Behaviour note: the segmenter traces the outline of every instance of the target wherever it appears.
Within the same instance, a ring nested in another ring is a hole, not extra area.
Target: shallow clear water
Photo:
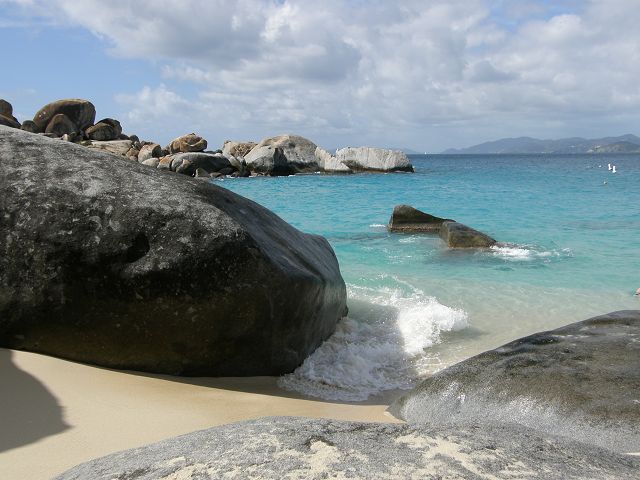
[[[384,390],[410,387],[416,380],[460,360],[529,333],[555,327],[614,310],[640,308],[640,298],[632,295],[640,285],[640,155],[591,156],[587,155],[438,155],[410,157],[417,173],[405,174],[331,176],[317,175],[268,178],[227,179],[216,183],[262,204],[299,229],[325,236],[336,251],[349,293],[349,319],[342,322],[336,334],[309,358],[297,372],[280,380],[285,387],[326,398],[361,401]],[[434,215],[456,219],[507,244],[487,251],[448,251],[437,236],[387,233],[385,226],[395,204],[406,203]],[[617,165],[617,174],[607,171],[607,162]]]

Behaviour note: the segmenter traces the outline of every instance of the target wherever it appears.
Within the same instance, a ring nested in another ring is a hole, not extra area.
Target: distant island
[[[508,138],[483,143],[466,148],[456,149],[447,149],[441,153],[448,154],[507,154],[530,153],[566,154],[577,153],[640,153],[640,137],[630,134],[617,137],[607,137],[595,139],[588,139],[576,137],[553,140],[545,140],[528,137]]]

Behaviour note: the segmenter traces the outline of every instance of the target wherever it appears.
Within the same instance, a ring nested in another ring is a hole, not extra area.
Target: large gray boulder
[[[244,156],[247,166],[251,172],[270,176],[289,175],[300,173],[310,173],[319,171],[318,159],[315,154],[317,146],[309,140],[301,136],[288,134],[265,138],[248,153]]]
[[[342,163],[343,162],[338,161],[336,157],[332,155],[328,152],[320,147],[316,147],[315,154],[320,170],[326,173],[337,174],[352,173],[351,169]]]
[[[53,117],[58,114],[63,114],[72,121],[78,131],[83,130],[94,124],[96,112],[94,106],[90,101],[79,99],[65,99],[49,103],[40,109],[34,116],[33,120],[40,131],[44,131],[47,126]]]
[[[84,480],[229,479],[426,479],[468,480],[477,479],[531,479],[558,480],[598,478],[637,479],[640,460],[553,436],[543,437],[525,428],[506,425],[480,428],[474,424],[449,428],[349,422],[281,417],[273,417],[221,426],[184,435],[146,446],[117,453],[79,465],[57,476],[54,480]]]
[[[623,452],[640,452],[640,310],[616,312],[522,338],[454,365],[434,375],[392,405],[391,412],[412,423],[435,425],[453,422],[462,424],[500,421],[520,424],[548,434],[565,435],[573,439]]]
[[[371,147],[348,147],[340,149],[336,153],[337,160],[348,167],[355,172],[362,171],[385,172],[399,171],[410,172],[414,171],[413,167],[405,154],[401,151],[397,151]]]
[[[37,352],[109,367],[185,375],[229,376],[250,375],[276,375],[291,371],[333,332],[338,319],[346,313],[346,290],[335,255],[325,238],[300,232],[260,205],[219,187],[76,145],[0,126],[0,346]]]
[[[489,248],[497,243],[495,239],[479,231],[460,223],[453,221],[444,221],[440,226],[439,235],[449,248]]]
[[[388,230],[394,232],[416,232],[421,233],[425,232],[432,233],[439,233],[443,222],[453,220],[438,217],[428,214],[408,205],[397,205],[394,208],[388,224]]]

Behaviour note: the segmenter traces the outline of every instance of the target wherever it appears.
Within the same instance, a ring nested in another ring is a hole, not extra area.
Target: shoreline
[[[398,393],[390,392],[365,402],[353,403],[322,401],[284,390],[276,385],[277,377],[180,377],[114,370],[82,364],[34,353],[0,348],[0,377],[4,379],[3,397],[0,401],[0,424],[4,426],[0,439],[0,478],[48,479],[80,463],[111,453],[136,447],[213,426],[266,416],[294,416],[342,420],[401,423],[384,410]]]

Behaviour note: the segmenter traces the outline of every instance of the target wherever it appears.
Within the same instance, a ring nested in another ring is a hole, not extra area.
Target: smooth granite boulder
[[[0,113],[0,125],[12,128],[19,129],[21,128],[21,124],[13,116],[9,116],[1,115]]]
[[[36,124],[31,120],[26,120],[22,123],[21,128],[23,130],[32,133],[39,133],[39,130]]]
[[[440,225],[439,235],[449,248],[487,248],[497,244],[496,240],[483,233],[465,225],[454,221],[445,221]]]
[[[396,232],[418,232],[439,233],[442,225],[444,221],[453,222],[453,220],[433,216],[408,205],[397,205],[394,208],[387,227],[389,231]]]
[[[13,108],[10,102],[7,101],[3,99],[0,99],[0,115],[7,117],[13,117]]]
[[[88,139],[99,141],[105,141],[118,140],[122,132],[122,128],[120,122],[114,119],[106,118],[101,120],[94,125],[89,127],[84,131]]]
[[[162,155],[162,148],[159,144],[155,143],[148,143],[144,145],[139,151],[137,155],[137,160],[141,163],[152,158],[160,158]]]
[[[637,479],[640,459],[619,454],[552,436],[543,437],[526,428],[507,425],[480,428],[473,424],[449,428],[352,422],[284,417],[272,417],[225,425],[191,433],[146,446],[117,453],[79,465],[57,476],[54,480],[82,480],[231,479],[423,479],[427,480],[520,479],[560,480],[575,479]]]
[[[371,147],[347,147],[341,149],[336,152],[336,156],[337,160],[348,167],[354,172],[363,171],[386,172],[398,171],[411,172],[415,171],[407,157],[403,152]]]
[[[346,313],[346,290],[334,252],[325,238],[300,232],[260,205],[214,185],[144,166],[116,156],[0,126],[0,346],[43,353],[101,366],[173,374],[217,376],[277,375],[294,370],[334,330],[338,320]]]
[[[199,152],[204,151],[207,147],[207,141],[194,133],[190,133],[179,137],[170,142],[166,149],[168,153],[178,153]]]
[[[333,173],[337,174],[344,173],[352,173],[351,169],[338,160],[328,152],[320,147],[316,147],[315,154],[320,170],[326,173]]]
[[[281,148],[274,148],[270,146],[256,146],[244,157],[247,167],[251,174],[258,175],[280,176],[289,175],[294,173],[291,169]]]
[[[244,157],[250,171],[259,174],[276,176],[300,173],[310,173],[319,171],[318,159],[315,154],[317,146],[309,140],[301,136],[286,134],[264,139],[248,153]]]
[[[254,142],[239,142],[227,140],[223,145],[222,152],[225,156],[232,157],[243,157],[253,149],[257,144]]]
[[[197,169],[203,169],[210,173],[219,171],[228,168],[234,170],[229,160],[221,154],[213,154],[201,152],[194,152],[190,153],[183,153],[171,155],[171,170],[185,175],[194,176]]]
[[[640,452],[640,310],[615,312],[522,338],[454,365],[432,376],[392,405],[391,412],[409,422],[433,425],[451,422],[462,423],[482,421],[518,423],[546,433],[568,436],[573,439],[622,452]]]
[[[85,146],[91,149],[99,150],[107,152],[115,155],[122,156],[126,156],[132,147],[133,143],[131,140],[113,140],[111,141],[92,141],[88,142]]]
[[[53,116],[47,125],[45,129],[45,133],[53,135],[57,137],[61,137],[64,135],[70,135],[76,133],[78,130],[77,126],[64,114],[60,113]]]
[[[58,114],[63,114],[67,116],[79,130],[83,131],[88,127],[94,124],[96,112],[93,104],[87,100],[77,99],[67,99],[56,101],[48,104],[41,108],[34,116],[33,120],[40,131],[44,131],[47,126],[53,117]]]

